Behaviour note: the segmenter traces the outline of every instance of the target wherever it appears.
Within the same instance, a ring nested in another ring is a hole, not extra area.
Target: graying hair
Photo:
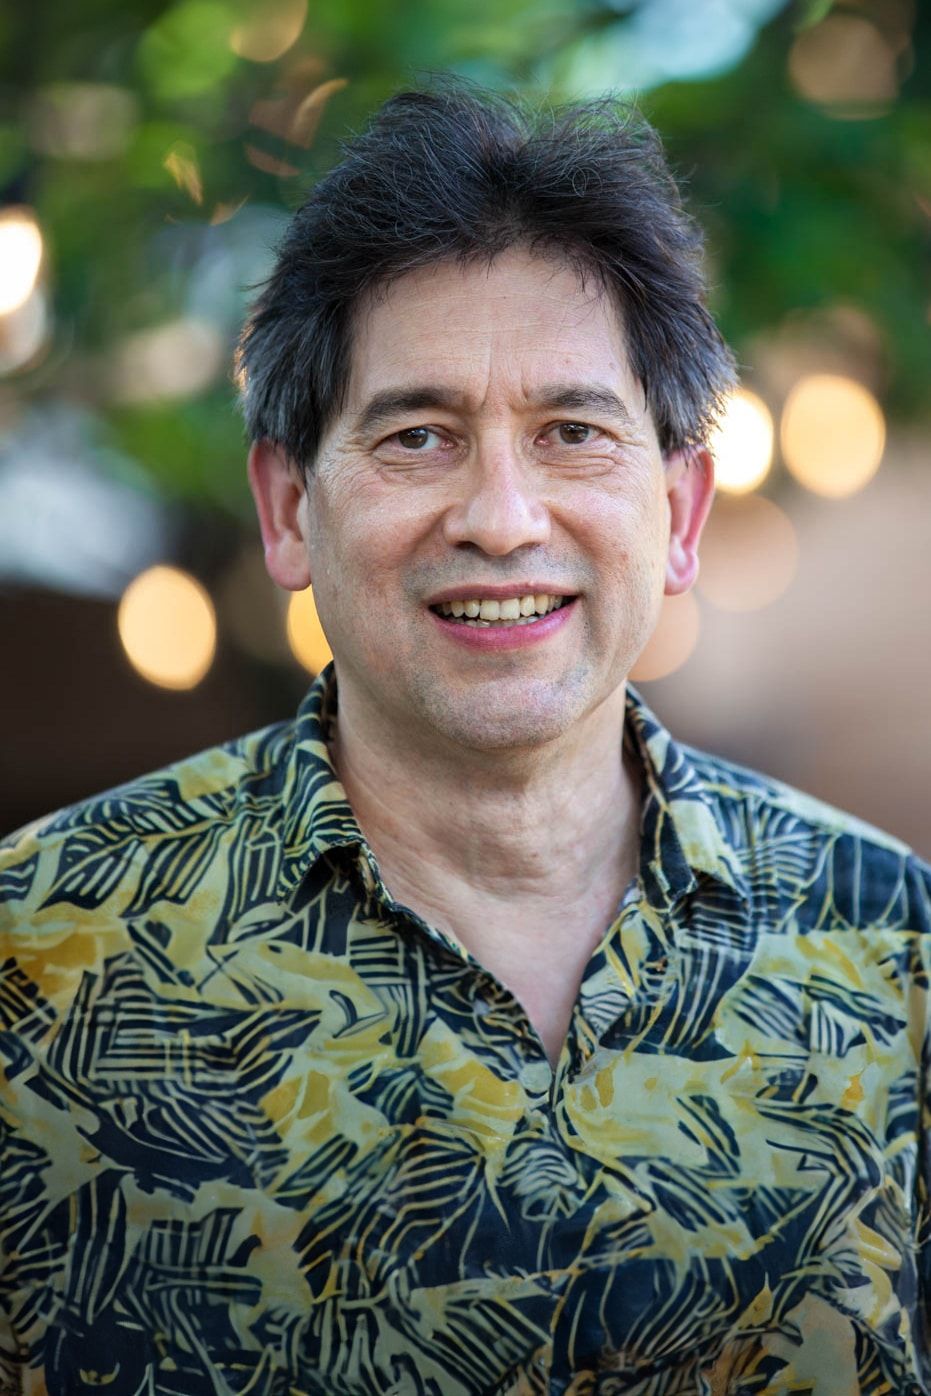
[[[566,259],[609,289],[622,313],[632,367],[642,386],[664,452],[705,442],[735,377],[733,359],[706,307],[700,230],[684,209],[656,132],[632,108],[608,99],[541,113],[456,82],[429,91],[400,93],[384,104],[365,131],[346,146],[342,161],[317,184],[288,227],[272,273],[255,303],[240,339],[238,362],[244,416],[251,439],[270,439],[305,469],[312,466],[322,434],[343,403],[349,374],[352,313],[360,297],[412,270],[444,260],[491,259],[516,244]]]

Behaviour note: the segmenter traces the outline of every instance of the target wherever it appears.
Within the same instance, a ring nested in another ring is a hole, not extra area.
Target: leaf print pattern
[[[240,739],[30,826],[0,851],[0,1392],[27,1396],[387,1396],[914,1396],[930,1392],[931,1170],[928,1013],[931,874],[901,845],[776,783],[677,745],[633,693],[624,737],[644,772],[641,869],[587,968],[555,1071],[515,997],[445,935],[390,900],[327,756],[338,696],[331,673],[315,683],[295,721]]]

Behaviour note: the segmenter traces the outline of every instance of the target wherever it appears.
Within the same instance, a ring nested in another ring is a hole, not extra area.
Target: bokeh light
[[[163,102],[182,101],[218,90],[233,69],[236,59],[229,46],[230,14],[226,5],[217,0],[178,0],[175,4],[164,10],[143,35],[137,50],[140,69],[146,84]]]
[[[232,51],[238,56],[256,62],[272,62],[282,57],[296,42],[304,26],[307,12],[307,0],[262,0],[252,5],[247,18],[233,28],[229,41]]]
[[[187,193],[194,203],[201,204],[203,200],[203,181],[198,158],[195,149],[187,142],[175,142],[165,156],[163,162],[164,167],[180,189]]]
[[[348,86],[348,79],[334,78],[321,83],[316,82],[315,67],[304,73],[302,64],[296,75],[298,79],[286,94],[259,98],[250,109],[250,124],[257,130],[293,145],[309,148],[313,143],[320,122],[331,98]],[[247,159],[258,168],[285,177],[298,173],[297,168],[268,151],[247,141],[245,148]],[[304,77],[310,85],[310,91],[305,88]]]
[[[690,592],[681,595],[664,597],[658,623],[650,640],[633,667],[630,677],[636,683],[664,678],[682,667],[694,651],[698,642],[700,630],[700,611],[694,596]]]
[[[203,586],[186,572],[168,565],[157,565],[138,575],[127,587],[120,602],[117,620],[120,639],[131,664],[146,679],[157,686],[178,690],[194,689],[209,670],[216,649],[216,619],[212,601]]]
[[[30,145],[40,153],[58,159],[101,161],[116,158],[126,150],[137,122],[138,104],[134,94],[126,88],[111,84],[86,82],[60,82],[47,85],[37,92],[27,112]]]
[[[898,84],[896,53],[883,34],[867,17],[837,10],[819,23],[802,31],[796,39],[789,56],[789,76],[798,93],[807,100],[831,108],[841,108],[840,115],[872,115],[877,108],[881,109],[897,96]]]
[[[738,497],[718,496],[702,537],[698,586],[703,596],[720,610],[738,612],[757,610],[774,602],[787,590],[797,571],[799,548],[795,527],[785,512],[772,501],[757,494]]]
[[[23,207],[12,207],[0,213],[0,315],[7,315],[24,305],[31,295],[37,283],[43,255],[43,240],[40,228],[31,210]]]
[[[772,417],[766,404],[759,396],[746,389],[740,389],[730,396],[720,423],[708,443],[715,462],[715,480],[719,489],[731,493],[744,493],[757,487],[767,475],[772,461],[774,430]]]
[[[222,337],[216,327],[204,320],[193,317],[183,317],[128,336],[114,351],[110,367],[110,387],[113,397],[121,403],[139,403],[191,397],[203,391],[217,378],[226,360],[226,351]]]
[[[784,405],[780,430],[782,452],[787,467],[801,484],[815,493],[832,498],[840,498],[853,494],[867,484],[879,467],[885,446],[886,428],[882,409],[872,393],[862,384],[841,375],[816,374],[804,377],[793,387]]]
[[[291,140],[305,147],[309,147],[315,137],[320,120],[330,99],[348,86],[348,80],[344,78],[333,78],[317,86],[301,100],[294,114],[289,135]]]
[[[333,656],[320,622],[311,587],[292,594],[288,607],[287,618],[287,631],[288,641],[295,658],[313,675],[319,674]]]
[[[34,365],[48,344],[51,321],[47,296],[41,286],[36,286],[25,302],[16,309],[0,317],[0,375],[7,375]]]

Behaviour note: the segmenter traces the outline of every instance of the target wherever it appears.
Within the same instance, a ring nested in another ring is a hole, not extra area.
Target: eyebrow
[[[366,432],[379,427],[399,416],[436,408],[451,409],[457,405],[456,395],[448,390],[436,385],[425,385],[406,389],[386,389],[374,394],[360,411],[354,425],[359,432]]]
[[[552,410],[577,411],[592,411],[614,417],[630,427],[635,423],[630,410],[618,394],[609,388],[568,383],[558,383],[543,386],[530,397],[531,405]]]
[[[462,407],[462,399],[458,394],[439,385],[425,384],[410,388],[386,389],[374,394],[356,416],[355,428],[364,433],[380,427],[399,416],[433,409],[454,410]],[[555,411],[592,411],[613,417],[628,426],[634,426],[633,414],[616,392],[608,388],[569,383],[556,383],[540,386],[529,398],[529,406]]]

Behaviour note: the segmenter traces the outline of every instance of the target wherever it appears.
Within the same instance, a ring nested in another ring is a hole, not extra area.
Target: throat
[[[564,1044],[587,967],[616,918],[627,881],[626,870],[610,880],[600,894],[596,889],[540,907],[517,899],[496,908],[486,906],[468,916],[462,913],[448,919],[446,927],[463,948],[514,997],[543,1045],[550,1064],[554,1068]]]

